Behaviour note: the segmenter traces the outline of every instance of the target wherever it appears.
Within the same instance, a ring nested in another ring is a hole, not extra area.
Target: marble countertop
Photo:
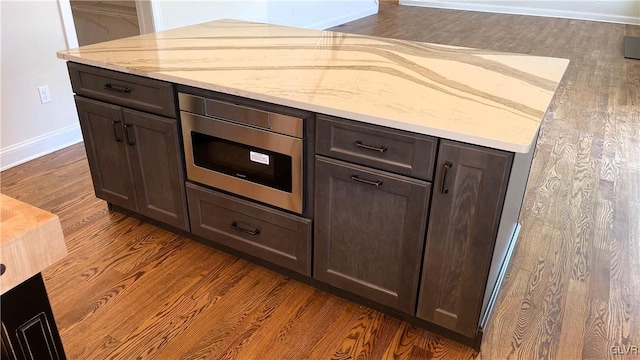
[[[0,276],[0,294],[3,294],[66,256],[67,250],[62,228],[58,216],[2,194],[0,194],[1,231],[0,236],[0,262],[2,269]]]
[[[547,109],[569,63],[566,59],[532,56],[334,32],[313,30],[231,20],[221,20],[187,27],[148,34],[58,52],[58,57],[70,61],[216,91],[379,125],[515,152],[529,152]]]

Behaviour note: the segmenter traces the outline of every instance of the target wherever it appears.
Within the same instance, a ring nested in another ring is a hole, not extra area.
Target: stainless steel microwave
[[[187,175],[187,179],[300,214],[303,210],[303,119],[183,93],[179,93],[179,99]]]

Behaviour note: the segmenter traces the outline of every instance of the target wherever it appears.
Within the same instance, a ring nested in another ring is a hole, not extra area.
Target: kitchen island
[[[517,237],[519,213],[540,125],[569,60],[533,56],[227,20],[186,27],[58,52],[59,57],[68,61],[96,193],[110,204],[193,234],[194,238],[262,260],[287,273],[478,348]],[[178,97],[178,93],[252,109],[304,115],[302,180],[304,209],[294,214],[262,201],[256,202],[220,187],[194,181],[186,170],[191,149],[183,146],[192,133],[183,129],[190,111]]]

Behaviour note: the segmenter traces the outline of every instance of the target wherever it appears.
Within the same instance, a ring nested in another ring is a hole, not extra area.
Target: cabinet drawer
[[[77,94],[140,110],[175,118],[176,112],[173,88],[172,84],[156,80],[99,68],[69,62],[68,67],[73,91]]]
[[[319,154],[405,175],[430,181],[432,180],[437,138],[387,128],[319,115],[317,119],[316,136],[316,152]]]
[[[187,194],[192,233],[226,246],[306,275],[310,275],[310,262],[311,220],[286,213],[211,190],[187,182]]]

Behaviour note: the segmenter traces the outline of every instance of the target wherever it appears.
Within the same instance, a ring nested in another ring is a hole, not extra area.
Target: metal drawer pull
[[[135,145],[135,142],[132,142],[130,139],[129,132],[129,128],[133,126],[132,125],[131,123],[125,123],[124,126],[124,131],[127,144],[131,146]]]
[[[117,132],[117,124],[121,123],[120,122],[120,120],[118,119],[112,121],[113,132],[115,139],[117,142],[121,142],[122,140],[122,139],[118,137]]]
[[[378,186],[382,185],[383,181],[381,180],[371,181],[373,180],[368,180],[360,178],[359,177],[358,175],[352,175],[351,178],[352,180],[364,183],[370,185]]]
[[[242,227],[239,226],[237,221],[233,221],[231,225],[231,227],[237,230],[250,235],[256,235],[260,234],[260,230],[257,228],[254,230],[246,229]]]
[[[386,151],[389,148],[385,146],[377,147],[364,144],[360,141],[356,141],[355,144],[358,147],[370,150],[377,151],[382,153]]]
[[[442,194],[446,194],[450,191],[449,190],[446,186],[446,182],[448,170],[450,168],[453,166],[453,163],[448,161],[446,161],[443,166],[444,166],[444,170],[442,179],[441,190]]]
[[[131,93],[131,88],[117,85],[114,85],[110,83],[106,83],[104,86],[104,89],[120,93]]]

